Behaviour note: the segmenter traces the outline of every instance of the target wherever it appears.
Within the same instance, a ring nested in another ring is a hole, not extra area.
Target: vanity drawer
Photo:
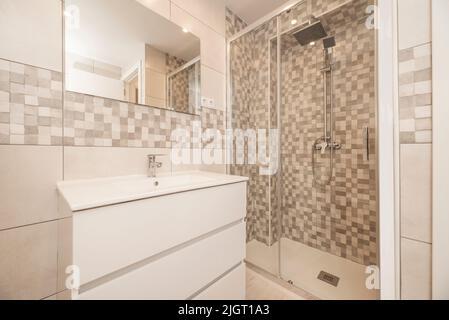
[[[164,196],[83,211],[75,213],[73,217],[73,263],[80,268],[81,284],[85,284],[99,278],[141,261],[237,221],[242,220],[246,215],[246,182],[244,182]]]
[[[81,300],[92,300],[96,299],[109,300],[127,299],[132,300],[154,300],[187,299],[240,263],[245,257],[245,223],[241,223],[219,233],[195,243],[176,252],[141,267],[113,280],[100,285],[79,295]],[[233,273],[232,278],[242,278]],[[242,288],[242,284],[238,283],[238,288]]]
[[[194,300],[246,300],[246,271],[245,264],[243,263],[231,272],[215,283],[208,288],[197,296]]]

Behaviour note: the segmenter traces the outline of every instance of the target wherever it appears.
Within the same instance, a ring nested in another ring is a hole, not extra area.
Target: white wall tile
[[[214,99],[215,109],[222,110],[224,111],[226,108],[226,79],[224,75],[202,64],[201,71],[202,78],[201,85],[201,94],[205,97]]]
[[[405,85],[401,85],[399,88],[399,96],[401,97],[412,96],[414,95],[414,91],[415,87],[414,84],[409,84]]]
[[[430,144],[406,144],[401,146],[401,214],[402,236],[430,243],[432,239],[432,180],[432,148]]]
[[[226,174],[226,166],[224,165],[203,165],[201,166],[200,167],[200,171],[210,172],[215,173],[222,174]]]
[[[415,132],[415,139],[416,143],[419,143],[428,144],[432,142],[432,131],[430,130],[426,130],[428,131],[419,131]]]
[[[157,158],[157,161],[163,162],[163,167],[158,169],[158,173],[171,172],[170,149],[134,148],[84,147],[65,147],[64,157],[65,167],[65,180],[76,180],[119,176],[134,175],[143,175],[147,174],[148,162],[147,155],[152,154],[166,154],[167,156]]]
[[[398,0],[399,28],[399,48],[400,50],[417,46],[431,41],[431,0]]]
[[[415,120],[413,119],[406,119],[404,120],[400,120],[400,131],[403,132],[414,132],[416,128],[415,127]]]
[[[431,256],[432,246],[429,244],[403,238],[401,240],[401,246],[402,250],[401,255],[401,281],[402,289],[401,291],[402,299],[407,300],[422,300],[431,299],[431,263],[432,258]]]
[[[198,168],[202,171],[217,173],[222,174],[226,174],[226,167],[225,163],[226,157],[226,150],[222,149],[203,149],[202,154],[203,164]]]
[[[171,12],[171,20],[182,27],[185,27],[195,35],[201,39],[201,54],[202,64],[203,64],[225,75],[226,67],[226,45],[224,36],[219,34],[206,25],[204,24],[176,5],[172,3]],[[226,19],[223,15],[222,20]]]
[[[223,36],[225,36],[225,2],[220,0],[172,0],[172,2],[189,13],[194,17],[201,21]]]
[[[0,300],[7,299],[42,299],[48,297],[56,292],[57,271],[57,222],[50,222],[39,224],[0,232]]]
[[[38,1],[20,0],[2,0],[0,3],[0,44],[0,58],[6,59],[32,65],[57,71],[62,71],[62,23],[61,0],[42,0]]]
[[[407,61],[406,61],[399,63],[399,72],[400,74],[404,74],[406,73],[415,71],[415,60],[409,60]]]
[[[432,48],[430,43],[429,43],[422,45],[418,46],[413,49],[414,56],[415,58],[424,57],[430,57],[432,53]]]
[[[56,183],[62,180],[63,167],[62,162],[62,147],[55,147],[13,146],[5,145],[0,147],[0,229],[4,229],[56,219],[58,217],[57,206],[57,194]]]
[[[61,292],[68,289],[66,287],[66,283],[67,277],[71,275],[66,273],[68,267],[73,264],[73,218],[69,218],[63,219],[57,221],[57,246],[58,256],[57,265],[58,271],[57,288],[57,292]]]
[[[433,115],[432,114],[431,106],[425,106],[421,107],[416,107],[415,110],[415,116],[417,119],[424,118],[429,118]]]
[[[7,92],[0,91],[0,102],[9,102],[10,100],[10,94]]]
[[[431,81],[424,81],[420,82],[416,82],[414,86],[415,86],[414,92],[416,93],[414,94],[424,94],[431,93],[432,91],[432,85]]]
[[[431,68],[432,67],[431,56],[423,56],[425,57],[420,57],[415,59],[414,62],[414,71],[419,71]]]
[[[167,19],[170,19],[170,1],[168,0],[137,0],[138,2]]]

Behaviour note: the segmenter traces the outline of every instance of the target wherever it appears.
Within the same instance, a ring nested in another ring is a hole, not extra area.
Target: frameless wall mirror
[[[65,0],[65,82],[66,90],[101,97],[172,110],[185,113],[198,114],[201,100],[200,87],[200,40],[188,31],[157,14],[141,4],[145,0]]]

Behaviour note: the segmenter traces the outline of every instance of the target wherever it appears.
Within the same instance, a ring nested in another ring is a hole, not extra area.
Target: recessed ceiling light
[[[182,30],[184,33],[188,33],[189,31],[187,28],[183,28]]]
[[[291,24],[293,25],[297,24],[298,21],[296,19],[292,19],[294,20],[291,20]]]
[[[311,43],[310,41],[310,44],[308,45],[313,46],[316,44],[313,40]]]

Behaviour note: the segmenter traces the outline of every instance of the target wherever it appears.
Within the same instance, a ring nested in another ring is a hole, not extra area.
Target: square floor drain
[[[336,276],[331,274],[324,271],[321,271],[319,275],[318,274],[318,279],[331,285],[337,288],[340,280],[340,278]]]

